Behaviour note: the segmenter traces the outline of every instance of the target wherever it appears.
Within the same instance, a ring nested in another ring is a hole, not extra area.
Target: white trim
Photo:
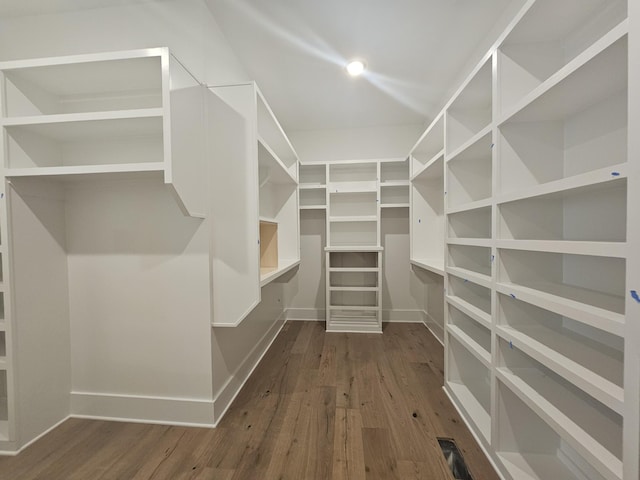
[[[286,309],[281,314],[242,362],[216,394],[214,393],[213,405],[214,419],[214,426],[217,426],[253,372],[278,336],[286,322]]]
[[[424,311],[417,309],[382,309],[382,323],[424,323],[423,315]]]
[[[302,308],[290,308],[286,310],[286,320],[289,321],[291,320],[296,321],[326,321],[326,309]]]
[[[155,423],[159,424],[208,427],[212,427],[214,418],[213,409],[213,401],[208,399],[179,398],[114,394],[110,393],[84,392],[72,391],[71,396],[71,416],[79,418],[89,418],[105,420],[126,421],[137,423]]]
[[[0,456],[15,456],[17,455],[37,441],[58,427],[72,416],[69,415],[64,418],[53,425],[26,443],[15,450],[0,450]]]
[[[444,348],[444,327],[441,327],[439,323],[435,321],[427,311],[422,310],[420,312],[422,316],[422,322],[429,331],[439,342]]]

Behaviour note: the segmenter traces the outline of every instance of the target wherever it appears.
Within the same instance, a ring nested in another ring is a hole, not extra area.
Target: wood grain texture
[[[443,348],[424,326],[417,324],[385,324],[383,335],[367,334],[325,333],[323,322],[288,322],[216,429],[206,429],[71,419],[15,457],[0,458],[0,480],[70,479],[131,480],[163,479],[196,480],[411,480],[453,480],[436,441],[438,436],[455,438],[475,480],[498,480],[497,476],[443,391]]]

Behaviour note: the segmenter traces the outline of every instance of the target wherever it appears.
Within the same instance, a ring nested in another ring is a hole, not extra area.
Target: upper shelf
[[[298,183],[295,178],[281,160],[268,145],[260,137],[258,140],[258,158],[261,180],[261,184],[265,181],[276,184],[289,184],[294,185]]]
[[[423,169],[436,155],[444,149],[444,115],[441,113],[430,125],[422,135],[412,149],[410,153],[411,163],[411,168],[410,173],[412,177],[415,177],[419,171]]]

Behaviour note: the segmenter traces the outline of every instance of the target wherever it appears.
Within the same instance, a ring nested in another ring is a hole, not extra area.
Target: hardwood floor
[[[383,335],[365,334],[326,334],[322,322],[288,322],[217,428],[205,429],[71,419],[16,457],[0,457],[0,479],[94,480],[103,479],[279,480],[434,479],[452,479],[435,437],[454,437],[475,480],[492,480],[498,477],[443,392],[443,348],[421,324],[386,324]]]

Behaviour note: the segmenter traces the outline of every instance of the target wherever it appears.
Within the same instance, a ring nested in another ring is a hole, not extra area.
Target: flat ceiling
[[[308,130],[425,123],[435,115],[444,97],[477,47],[512,1],[507,0],[205,0],[238,57],[252,78],[256,81],[286,130]],[[355,57],[364,58],[369,69],[364,77],[350,79],[343,69],[347,60]]]

